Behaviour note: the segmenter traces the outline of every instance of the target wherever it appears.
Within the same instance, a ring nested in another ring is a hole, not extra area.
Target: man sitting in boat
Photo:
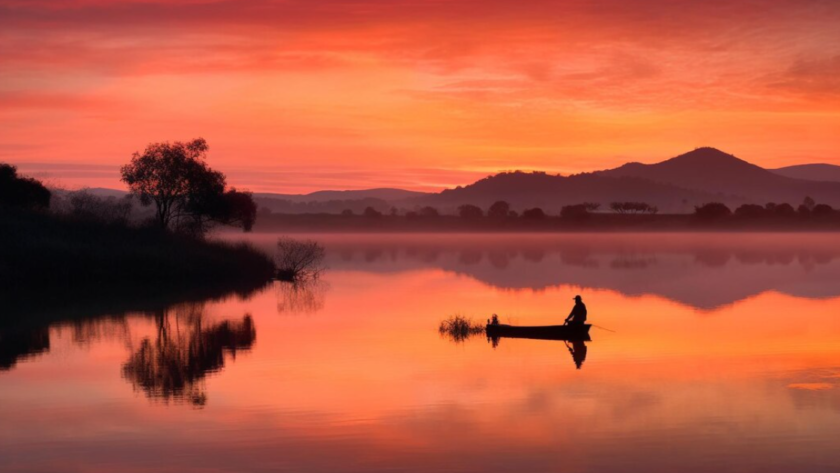
[[[585,304],[584,304],[580,295],[574,297],[575,304],[571,312],[565,321],[565,325],[581,325],[585,324],[587,316],[587,310]]]

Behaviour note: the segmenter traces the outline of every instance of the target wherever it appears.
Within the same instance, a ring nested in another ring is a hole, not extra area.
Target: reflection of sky
[[[91,321],[91,327],[51,327],[50,351],[18,362],[13,369],[0,373],[0,426],[0,458],[0,471],[36,470],[133,471],[420,471],[811,471],[840,469],[835,439],[840,432],[840,318],[840,298],[810,299],[769,291],[714,309],[714,317],[699,317],[693,308],[653,293],[631,297],[618,290],[558,284],[539,291],[501,291],[476,278],[432,265],[383,272],[334,267],[325,273],[326,290],[298,316],[288,316],[286,293],[275,285],[243,301],[235,298],[205,305],[208,327],[251,313],[256,334],[254,344],[204,379],[207,403],[199,411],[187,405],[153,403],[121,377],[121,368],[143,338],[156,336],[153,320],[147,317]],[[562,342],[503,339],[495,350],[481,336],[456,345],[437,333],[438,322],[456,312],[480,321],[497,312],[504,322],[548,324],[565,316],[577,291],[589,304],[591,321],[613,332],[594,328],[584,368],[578,371]]]
[[[661,296],[703,310],[710,310],[768,291],[776,291],[804,298],[840,297],[840,249],[833,235],[795,234],[663,234],[533,235],[439,235],[319,235],[313,237],[326,244],[328,251],[328,267],[338,269],[385,273],[435,268],[471,277],[495,288],[516,290],[525,289],[541,290],[562,285],[578,286],[588,289],[609,289],[633,296],[649,294]],[[268,248],[275,236],[257,235],[251,239]]]

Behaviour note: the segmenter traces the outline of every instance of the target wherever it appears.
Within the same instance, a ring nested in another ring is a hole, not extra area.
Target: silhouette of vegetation
[[[579,222],[587,219],[591,217],[590,209],[592,204],[583,203],[572,205],[564,206],[561,208],[560,217],[565,220],[575,221]]]
[[[31,210],[43,210],[49,208],[51,197],[51,193],[43,184],[36,180],[31,178],[19,176],[17,173],[17,168],[8,164],[0,163],[0,210],[6,209]]]
[[[746,219],[755,219],[767,216],[768,212],[763,206],[755,204],[745,204],[740,206],[735,210],[734,215],[739,218]]]
[[[256,338],[256,332],[251,315],[245,315],[240,322],[226,320],[218,323],[207,323],[201,304],[179,307],[171,311],[161,311],[155,315],[157,330],[156,336],[143,339],[139,347],[123,366],[123,375],[137,389],[141,390],[151,399],[167,402],[171,400],[184,401],[199,407],[206,404],[207,398],[202,381],[210,373],[223,369],[226,355],[234,358],[239,351],[250,350]]]
[[[731,216],[732,212],[725,204],[717,202],[711,202],[695,208],[695,217],[701,220],[710,221],[723,219]]]
[[[251,194],[233,189],[226,190],[225,176],[220,172],[211,169],[205,161],[209,147],[204,139],[199,138],[189,142],[161,143],[150,143],[142,154],[134,153],[130,163],[121,168],[122,179],[139,198],[143,205],[155,205],[156,222],[160,228],[180,230],[195,235],[202,235],[215,224],[238,226],[249,232],[256,218],[256,207]]]
[[[441,336],[456,342],[460,343],[473,336],[485,333],[485,328],[483,324],[474,321],[460,314],[455,314],[444,320],[440,324],[438,329]]]
[[[440,212],[436,208],[429,206],[425,206],[420,209],[418,213],[420,217],[427,218],[433,218],[440,217]]]
[[[773,211],[777,216],[782,217],[792,217],[797,213],[793,206],[787,203],[783,203],[781,204],[776,204]]]
[[[382,212],[379,211],[372,207],[366,207],[363,213],[363,216],[367,218],[379,218],[383,216]]]
[[[545,212],[540,208],[530,208],[532,209],[527,209],[522,212],[521,218],[528,220],[542,220],[546,218]]]
[[[610,209],[617,213],[622,214],[654,214],[658,213],[658,208],[647,203],[643,202],[612,202],[610,205]]]
[[[511,211],[509,202],[504,201],[497,201],[489,207],[487,214],[488,217],[496,219],[501,219],[509,217],[510,211]]]
[[[271,258],[247,245],[203,240],[168,232],[155,227],[134,227],[93,220],[81,220],[66,216],[26,212],[8,212],[0,217],[0,268],[14,268],[14,271],[0,271],[0,285],[5,285],[6,289],[34,287],[77,287],[91,284],[142,283],[208,284],[261,282],[269,280],[274,274],[274,265]]]
[[[107,224],[124,225],[128,224],[133,208],[133,197],[129,195],[119,199],[112,196],[103,198],[92,194],[86,190],[69,193],[68,199],[69,207],[67,211],[71,217],[78,220],[98,222]]]
[[[458,207],[458,214],[461,218],[466,219],[479,219],[483,217],[484,213],[482,209],[477,206],[469,204],[465,204]]]
[[[280,237],[277,242],[276,265],[277,269],[276,278],[282,281],[294,282],[309,279],[317,278],[324,268],[323,263],[326,253],[324,247],[315,241],[311,240],[302,241],[286,237]]]
[[[830,205],[824,204],[818,204],[814,206],[811,212],[812,215],[816,217],[829,217],[836,214],[834,209]]]

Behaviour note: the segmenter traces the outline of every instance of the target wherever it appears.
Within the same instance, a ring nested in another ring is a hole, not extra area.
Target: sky
[[[836,0],[695,1],[679,0],[454,0],[135,0],[0,0],[0,159],[57,187],[120,187],[118,168],[149,143],[206,138],[210,147],[208,164],[228,175],[228,184],[258,192],[304,193],[317,190],[392,187],[430,191],[466,184],[497,171],[524,169],[566,174],[614,167],[628,161],[657,162],[702,146],[713,146],[767,168],[812,162],[840,163],[840,3]]]

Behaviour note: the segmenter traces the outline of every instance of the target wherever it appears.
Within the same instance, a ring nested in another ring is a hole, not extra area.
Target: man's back
[[[572,311],[572,317],[570,322],[575,323],[582,324],[586,322],[587,314],[587,310],[585,304],[581,301],[577,301]]]

